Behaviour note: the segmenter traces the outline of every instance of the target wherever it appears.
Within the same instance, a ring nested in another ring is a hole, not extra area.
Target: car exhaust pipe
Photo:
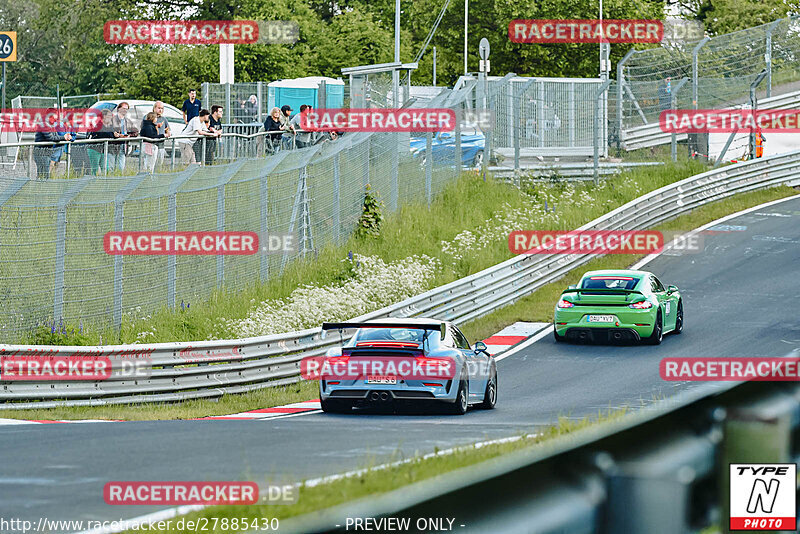
[[[619,332],[614,332],[613,337],[616,340],[621,340],[622,338],[622,334]]]
[[[370,400],[374,401],[378,401],[380,397],[379,393],[377,392],[372,392],[370,396]]]
[[[389,394],[386,392],[382,392],[380,395],[380,400],[385,402],[385,401],[389,400]]]

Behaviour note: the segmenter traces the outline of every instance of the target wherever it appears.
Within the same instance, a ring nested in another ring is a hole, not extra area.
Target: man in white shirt
[[[210,114],[208,110],[202,109],[198,116],[191,119],[180,135],[187,135],[209,137],[214,138],[219,137],[222,131],[217,131],[213,132],[208,129],[209,118]],[[192,139],[181,139],[181,163],[187,165],[201,161],[202,143],[201,139],[194,138]]]

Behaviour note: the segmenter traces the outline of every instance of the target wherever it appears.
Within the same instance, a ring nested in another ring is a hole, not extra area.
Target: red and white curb
[[[527,322],[517,322],[504,328],[499,332],[484,340],[484,342],[487,346],[488,352],[493,355],[498,354],[524,341],[550,324],[551,323]]]
[[[317,413],[321,411],[319,399],[313,399],[281,406],[259,409],[233,414],[197,418],[192,420],[268,420],[298,416],[304,414]],[[502,354],[517,345],[521,343],[550,325],[549,323],[517,322],[503,329],[499,332],[484,340],[489,353],[502,359]],[[117,420],[23,420],[0,418],[0,425],[18,425],[41,424],[118,422],[125,422]]]

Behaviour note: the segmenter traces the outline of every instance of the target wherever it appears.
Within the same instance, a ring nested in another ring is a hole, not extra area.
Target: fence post
[[[593,164],[594,169],[593,173],[595,185],[599,185],[599,156],[600,130],[601,99],[603,94],[605,93],[612,81],[613,80],[605,80],[599,87],[595,94],[593,125]]]
[[[201,161],[197,163],[203,166],[205,165],[206,157],[206,138],[204,135],[202,138],[201,157]]]
[[[364,141],[366,153],[363,169],[363,183],[365,194],[367,186],[370,184],[370,143],[371,135],[368,135]]]
[[[121,328],[122,316],[122,304],[124,284],[123,283],[124,255],[114,255],[114,297],[112,317],[114,327],[118,330]],[[124,202],[127,198],[142,182],[146,176],[141,174],[132,178],[117,194],[114,201],[114,232],[120,232],[124,230]]]
[[[704,37],[694,48],[692,52],[692,91],[693,109],[698,109],[698,55],[701,49],[710,39],[709,37]]]
[[[173,136],[172,138],[172,142],[171,159],[171,163],[170,170],[174,172],[175,162],[175,158],[176,140]]]
[[[143,139],[139,139],[139,150],[138,165],[137,174],[140,174],[142,171],[142,162],[144,157],[143,146]],[[156,151],[157,149],[157,144],[156,146]]]
[[[232,84],[230,83],[226,83],[225,86],[225,108],[230,110],[235,109],[231,104],[231,88]],[[209,106],[209,102],[207,101],[205,106]]]
[[[340,197],[340,176],[339,155],[338,151],[333,157],[333,219],[335,243],[339,244],[341,236],[341,220]]]
[[[767,27],[766,40],[765,61],[767,72],[767,78],[766,97],[771,98],[772,80],[772,37],[775,27],[780,23],[782,19],[777,19]]]
[[[621,152],[622,140],[624,129],[623,123],[624,119],[623,110],[623,104],[624,94],[623,90],[624,80],[624,65],[628,60],[636,51],[631,48],[626,54],[617,64],[617,123],[618,130],[617,141],[617,156],[619,156]]]
[[[432,141],[432,133],[429,131],[426,135],[426,168],[425,166],[426,180],[425,184],[426,192],[427,205],[430,207],[432,199],[432,168],[433,164]]]
[[[399,160],[400,140],[400,136],[399,132],[396,132],[391,135],[393,141],[392,152],[391,188],[390,209],[393,211],[397,211],[399,204]]]
[[[520,143],[519,134],[521,118],[520,115],[521,102],[516,102],[518,86],[513,83],[513,90],[512,94],[509,98],[509,100],[515,100],[514,105],[511,105],[511,110],[512,140],[514,152],[514,182],[516,183],[520,170]],[[521,100],[523,92],[519,94]]]
[[[35,145],[30,145],[28,152],[28,161],[29,179],[32,180],[36,177],[38,180],[38,169],[34,169],[34,157],[33,159],[34,152],[38,147]]]
[[[66,175],[64,175],[68,177],[70,172],[71,164],[72,146],[69,144],[66,145],[66,152],[67,156],[66,161]]]
[[[260,80],[257,83],[257,90],[258,112],[258,122],[263,123],[263,116],[262,112],[263,102],[263,84]]]
[[[671,109],[677,109],[677,95],[680,90],[688,81],[688,77],[684,77],[676,84],[671,94]],[[677,162],[677,135],[674,130],[671,135],[671,157],[673,162]]]
[[[205,102],[207,107],[209,105],[210,99],[210,89],[209,82],[203,82],[201,85],[202,98],[202,102]],[[226,109],[230,109],[232,108],[228,108]]]
[[[105,177],[108,173],[108,158],[109,142],[107,139],[104,143],[103,166],[103,173],[102,173]]]
[[[457,176],[460,176],[462,169],[462,158],[463,160],[461,141],[461,120],[464,115],[463,109],[463,102],[458,107],[454,133],[455,139],[455,161]]]
[[[66,210],[69,204],[88,184],[95,177],[91,176],[87,176],[83,178],[76,180],[73,185],[62,194],[57,203],[56,230],[56,247],[54,277],[54,295],[53,320],[58,321],[63,318],[65,279],[66,232]]]
[[[189,179],[199,168],[199,166],[190,166],[182,172],[174,179],[170,185],[168,195],[168,232],[177,232],[177,193],[181,185]],[[177,294],[176,283],[177,259],[177,255],[167,255],[167,261],[168,265],[167,304],[169,308],[175,308]]]

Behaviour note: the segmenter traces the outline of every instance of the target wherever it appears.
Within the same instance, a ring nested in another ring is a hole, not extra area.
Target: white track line
[[[308,479],[298,484],[307,487],[313,487],[323,484],[334,482],[338,480],[360,476],[367,473],[389,469],[393,467],[437,457],[447,456],[461,451],[481,448],[491,445],[514,442],[524,439],[533,437],[537,434],[527,434],[502,438],[449,448],[421,456],[416,456],[367,468],[348,471],[343,473]],[[167,509],[120,521],[114,521],[118,525],[82,531],[76,534],[115,534],[145,524],[158,522],[205,509],[206,505],[186,505]]]

